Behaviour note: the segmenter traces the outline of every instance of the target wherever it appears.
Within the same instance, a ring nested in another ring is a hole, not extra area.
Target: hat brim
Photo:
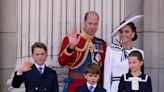
[[[126,25],[131,22],[133,22],[137,20],[139,20],[144,16],[142,15],[139,15],[135,16],[122,23],[122,24],[113,31],[112,36],[116,35],[116,34],[120,29]]]

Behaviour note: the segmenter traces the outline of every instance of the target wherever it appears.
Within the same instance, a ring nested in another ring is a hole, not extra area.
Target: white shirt
[[[39,64],[34,63],[37,69],[40,68],[42,68],[42,75],[44,73],[45,65],[44,63],[42,66],[37,65]]]
[[[90,89],[90,86],[93,86],[92,92],[94,92],[95,89],[97,85],[97,83],[93,85],[92,85],[87,82],[86,84],[87,84],[88,89]]]

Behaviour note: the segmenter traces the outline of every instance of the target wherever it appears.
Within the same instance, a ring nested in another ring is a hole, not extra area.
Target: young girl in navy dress
[[[152,92],[152,88],[151,79],[148,75],[144,74],[144,67],[143,62],[144,64],[142,54],[138,51],[132,51],[129,55],[128,61],[129,63],[129,73],[122,75],[119,86],[118,91],[119,92]]]

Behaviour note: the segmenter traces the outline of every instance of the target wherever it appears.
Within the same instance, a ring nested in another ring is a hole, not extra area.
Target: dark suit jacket
[[[89,92],[89,90],[86,84],[85,85],[77,87],[75,92]],[[107,91],[103,88],[97,85],[94,91],[95,92],[105,92]]]
[[[23,75],[16,75],[16,71],[12,82],[12,86],[15,88],[19,88],[22,83],[24,82],[25,84],[26,92],[59,92],[58,87],[58,81],[56,71],[53,70],[47,67],[46,66],[44,72],[41,76],[39,73],[35,65],[33,65],[31,70],[22,74]]]

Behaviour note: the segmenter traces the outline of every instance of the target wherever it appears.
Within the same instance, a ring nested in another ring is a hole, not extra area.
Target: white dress
[[[126,59],[122,61],[121,62],[122,50],[114,48],[113,49],[110,45],[109,47],[108,45],[105,57],[104,66],[104,87],[107,91],[108,92],[117,92],[120,78],[114,78],[117,77],[121,77],[123,74],[128,73],[129,67],[128,63],[128,59]],[[125,50],[129,55],[130,53],[131,52],[135,50],[139,51],[143,54],[141,55],[144,55],[143,50],[138,49],[133,47],[132,49]]]

